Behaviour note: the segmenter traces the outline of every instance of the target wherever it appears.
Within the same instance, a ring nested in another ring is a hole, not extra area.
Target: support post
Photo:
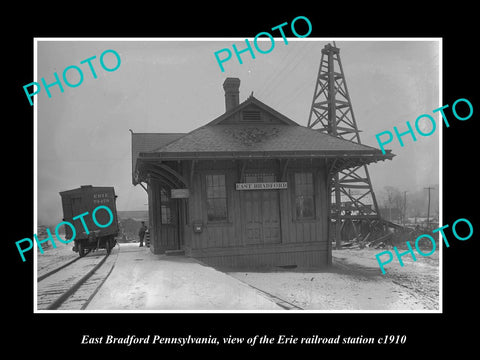
[[[148,193],[148,191],[146,187],[144,186],[142,182],[139,183],[144,190]]]

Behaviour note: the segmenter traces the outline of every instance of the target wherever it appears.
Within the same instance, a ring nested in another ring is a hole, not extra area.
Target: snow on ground
[[[137,243],[121,243],[119,257],[112,272],[85,310],[252,310],[282,310],[279,306],[262,294],[244,283],[210,267],[204,265],[191,258],[180,256],[153,255],[147,247],[140,248]]]
[[[153,255],[147,247],[139,248],[137,243],[121,243],[119,256],[111,274],[87,308],[87,310],[227,310],[242,309],[246,310],[281,309],[264,295],[247,285],[251,285],[292,303],[306,310],[439,310],[439,264],[438,251],[429,257],[417,256],[417,262],[413,261],[410,255],[403,257],[404,267],[400,266],[395,256],[391,264],[385,265],[386,275],[382,274],[375,257],[381,250],[368,248],[333,250],[333,266],[325,269],[300,269],[265,272],[247,271],[223,273],[189,258],[178,256]],[[78,256],[72,249],[73,244],[58,244],[57,248],[46,249],[44,254],[37,253],[38,276]]]
[[[384,250],[371,249],[351,250],[342,250],[333,252],[337,264],[344,264],[354,270],[364,271],[368,269],[378,274],[378,277],[402,287],[410,294],[418,299],[414,302],[427,310],[439,309],[439,276],[440,272],[438,251],[428,257],[424,257],[416,254],[417,261],[414,262],[410,254],[403,256],[402,259],[404,266],[400,265],[395,255],[391,263],[385,265],[386,275],[382,275],[375,255]],[[400,253],[407,250],[403,248]]]
[[[417,262],[413,262],[411,256],[403,256],[404,267],[400,266],[396,260],[385,266],[386,274],[382,274],[375,257],[381,250],[365,248],[366,249],[333,250],[333,267],[318,270],[298,269],[291,271],[259,272],[229,272],[230,275],[246,283],[261,289],[290,302],[306,310],[419,310],[439,310],[439,277],[438,252],[430,257],[418,257]]]
[[[78,253],[73,251],[73,242],[65,244],[58,242],[56,248],[50,245],[50,246],[43,249],[44,253],[42,254],[37,247],[37,265],[38,277],[45,273],[56,268],[69,261],[77,257],[78,257]]]

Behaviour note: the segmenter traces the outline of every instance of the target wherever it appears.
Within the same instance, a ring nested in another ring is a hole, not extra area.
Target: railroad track
[[[82,258],[78,257],[47,273],[37,278],[37,310],[59,310],[84,309],[108,276],[112,270],[119,252],[119,245],[111,249],[111,256],[102,251],[88,254]]]
[[[251,287],[264,294],[279,306],[286,310],[304,310],[304,309],[292,303],[278,297],[272,294],[254,286],[250,284],[247,284]]]

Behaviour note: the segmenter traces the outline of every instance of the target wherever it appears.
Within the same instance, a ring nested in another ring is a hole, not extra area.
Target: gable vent
[[[245,122],[257,122],[262,120],[260,111],[254,110],[246,110],[242,112],[242,121]]]

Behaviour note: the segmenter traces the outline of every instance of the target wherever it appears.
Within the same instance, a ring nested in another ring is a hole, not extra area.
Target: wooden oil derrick
[[[367,166],[361,165],[341,171],[333,175],[331,183],[331,219],[336,223],[331,228],[330,238],[336,240],[336,247],[340,248],[342,240],[355,238],[362,239],[368,237],[370,241],[375,238],[383,235],[383,226],[378,206],[371,182]],[[323,49],[308,123],[308,127],[334,136],[361,144],[360,137],[352,106],[340,57],[339,50],[335,45],[327,44]]]

